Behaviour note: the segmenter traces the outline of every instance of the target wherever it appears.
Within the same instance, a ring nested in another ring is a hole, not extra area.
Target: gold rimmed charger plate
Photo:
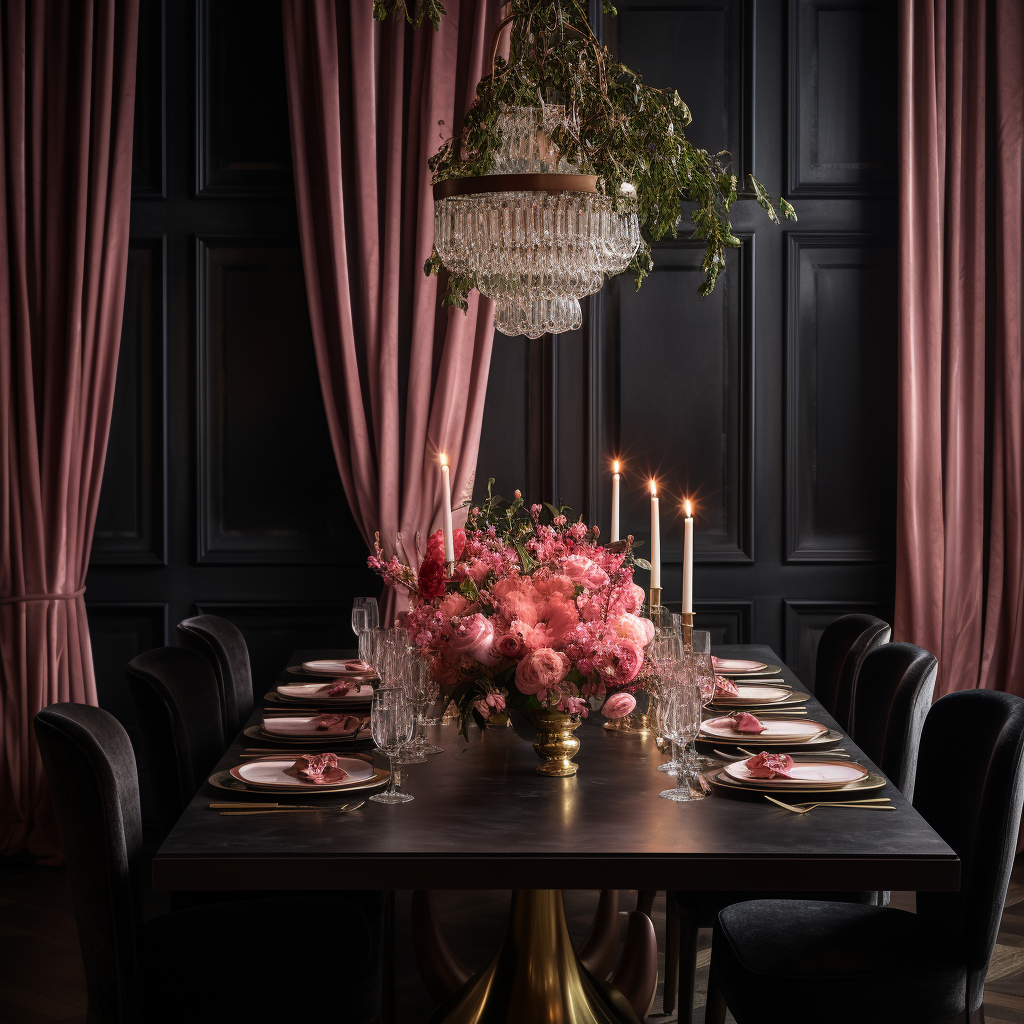
[[[363,737],[351,737],[325,736],[321,737],[289,735],[268,732],[258,725],[246,727],[243,733],[248,738],[265,742],[282,743],[289,743],[294,747],[302,746],[331,747],[341,744],[348,744],[373,742],[368,729]]]
[[[712,739],[700,734],[695,741],[707,748],[719,748],[727,751],[731,748],[743,747],[752,750],[756,748],[780,750],[790,752],[827,750],[843,742],[843,734],[837,730],[828,730],[826,733],[807,741],[799,742],[780,740],[770,741],[751,734],[744,738],[727,739],[723,738]]]
[[[754,677],[778,675],[782,670],[782,666],[765,663],[763,668],[743,670],[744,671],[724,671],[716,669],[716,674],[722,676],[735,679],[744,679],[748,677]]]
[[[312,699],[294,698],[290,699],[279,694],[275,691],[270,691],[265,696],[263,700],[280,705],[284,709],[292,710],[305,709],[314,710],[320,707],[328,708],[332,711],[346,708],[357,709],[362,708],[369,709],[371,702],[371,697],[361,701],[348,700],[336,698],[322,698]]]
[[[390,778],[390,772],[386,769],[374,767],[374,776],[369,779],[347,784],[324,786],[311,785],[307,787],[275,786],[256,786],[236,778],[229,770],[218,771],[209,777],[208,782],[215,787],[239,792],[291,794],[304,797],[314,794],[345,794],[357,791],[376,788],[387,783]],[[352,752],[345,756],[363,759],[373,764],[370,755]]]
[[[882,788],[887,784],[887,780],[882,776],[870,773],[861,779],[839,787],[815,788],[813,783],[784,789],[777,786],[753,783],[738,783],[726,775],[722,767],[706,773],[705,778],[715,787],[736,794],[757,794],[768,793],[780,799],[800,795],[812,794],[817,798],[825,798],[841,794],[846,795],[852,792],[872,791]]]
[[[711,702],[705,705],[709,710],[727,714],[740,710],[751,710],[754,714],[758,708],[768,711],[772,711],[794,705],[806,703],[810,695],[780,683],[777,688],[789,690],[788,696],[772,702],[752,702],[748,700],[744,700],[742,696],[729,698],[713,698]]]
[[[703,723],[696,739],[706,741],[719,741],[744,745],[757,745],[758,743],[783,742],[795,743],[801,745],[826,734],[831,730],[825,725],[818,722],[797,717],[788,720],[777,716],[766,717],[764,724],[769,730],[773,726],[781,728],[786,726],[815,727],[818,731],[808,736],[779,736],[773,737],[760,733],[745,733],[734,731],[725,734],[707,733],[703,731],[707,722]]]

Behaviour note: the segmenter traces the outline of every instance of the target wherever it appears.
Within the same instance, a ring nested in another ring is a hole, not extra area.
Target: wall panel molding
[[[166,337],[166,238],[130,240],[124,310],[113,409],[99,506],[90,557],[90,565],[166,565],[166,412],[165,389]]]
[[[133,128],[132,181],[132,199],[166,199],[166,56],[165,47],[166,21],[165,0],[141,0],[139,10],[138,42],[139,58],[137,65],[136,94]]]
[[[874,615],[888,622],[892,621],[892,609],[871,601],[786,600],[784,606],[785,662],[813,693],[817,646],[822,632],[835,619],[845,614],[864,613]]]
[[[280,3],[275,0],[195,0],[195,112],[196,196],[206,198],[253,198],[291,195],[293,190],[285,82]]]
[[[894,558],[895,525],[896,349],[896,242],[887,236],[858,233],[793,233],[789,234],[789,299],[787,331],[787,502],[786,557],[788,562],[888,562]]]
[[[296,238],[205,236],[196,239],[198,509],[197,513],[198,561],[260,564],[355,563],[363,557],[361,548],[345,541],[358,535],[345,500],[329,437],[310,334],[300,251]]]
[[[789,87],[789,195],[829,198],[895,195],[897,183],[895,132],[897,77],[896,18],[898,5],[890,0],[790,0]]]

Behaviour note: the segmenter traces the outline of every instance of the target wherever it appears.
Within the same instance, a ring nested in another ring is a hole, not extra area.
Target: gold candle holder
[[[661,605],[661,588],[652,586],[650,589],[650,604],[651,608],[658,607]]]
[[[684,646],[689,646],[692,651],[693,641],[692,637],[694,614],[693,612],[682,612],[682,636]]]
[[[452,579],[454,574],[454,561],[445,561],[445,579]]]

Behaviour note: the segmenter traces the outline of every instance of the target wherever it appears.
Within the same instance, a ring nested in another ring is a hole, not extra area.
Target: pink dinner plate
[[[361,684],[358,688],[346,694],[332,697],[326,697],[332,685],[328,683],[307,683],[305,684],[284,684],[277,686],[276,691],[280,696],[290,700],[306,700],[321,704],[326,703],[334,704],[357,703],[365,703],[371,699],[374,688],[368,684]]]
[[[851,763],[829,762],[796,762],[790,772],[793,778],[776,777],[772,779],[754,778],[743,761],[728,764],[724,770],[727,776],[737,782],[783,789],[798,789],[810,786],[819,788],[844,786],[858,781],[868,776],[868,770],[860,765]]]
[[[759,733],[739,731],[734,728],[734,722],[730,717],[706,720],[702,725],[699,738],[719,739],[734,742],[746,742],[753,746],[763,742],[777,742],[788,741],[804,743],[816,738],[828,732],[828,727],[818,722],[797,720],[762,720],[765,730]]]
[[[363,727],[364,719],[362,715],[350,716],[350,720],[355,723],[355,729],[341,730],[340,725],[332,726],[327,729],[319,729],[315,724],[319,716],[265,717],[262,723],[263,730],[268,734],[315,739],[328,739],[334,737],[353,737]]]
[[[722,674],[735,673],[758,672],[765,670],[768,664],[762,662],[738,659],[718,658],[713,657],[713,663],[716,671]]]
[[[230,769],[231,776],[251,786],[261,788],[298,790],[305,789],[319,789],[325,786],[336,786],[365,782],[375,775],[373,764],[360,758],[338,756],[338,766],[345,774],[332,770],[326,775],[327,783],[314,783],[297,774],[293,767],[298,758],[294,756],[284,757],[275,755],[253,760]]]
[[[321,659],[302,663],[302,670],[307,673],[315,675],[344,676],[350,675],[359,676],[366,676],[374,674],[372,667],[365,663],[346,659]]]
[[[712,701],[717,705],[728,706],[773,704],[788,700],[794,692],[789,688],[773,684],[743,684],[737,683],[737,688],[739,692],[737,696],[716,692]]]

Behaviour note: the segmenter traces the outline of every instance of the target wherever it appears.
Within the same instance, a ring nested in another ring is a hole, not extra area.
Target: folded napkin
[[[331,735],[345,735],[354,733],[362,727],[362,718],[357,716],[340,714],[324,714],[317,717],[312,724],[319,730],[324,731]]]
[[[714,696],[727,696],[736,697],[740,696],[738,688],[734,682],[722,676],[715,676],[715,687]]]
[[[372,671],[372,666],[365,662],[359,659],[347,659],[344,664],[344,670],[348,672],[368,672]]]
[[[349,774],[339,767],[337,756],[332,753],[326,753],[301,755],[293,766],[298,775],[316,784],[335,783],[343,781]]]
[[[752,778],[769,779],[777,777],[792,778],[791,770],[794,766],[794,761],[787,753],[773,754],[763,751],[744,762]]]
[[[330,697],[346,695],[354,690],[358,692],[361,684],[358,682],[347,681],[340,678],[336,678],[330,684],[326,696]]]
[[[737,732],[753,733],[757,734],[766,730],[767,726],[763,724],[761,720],[751,713],[744,711],[737,711],[728,717],[734,722],[733,727]]]

